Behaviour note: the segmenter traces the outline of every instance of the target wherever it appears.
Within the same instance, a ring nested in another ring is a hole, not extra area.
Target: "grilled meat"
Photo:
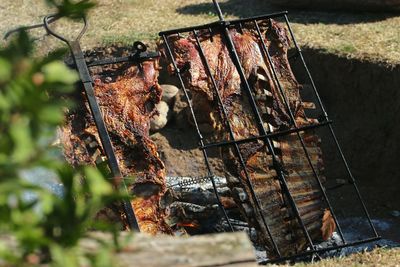
[[[156,113],[155,106],[161,99],[162,92],[157,80],[158,76],[158,60],[144,61],[137,66],[124,67],[121,75],[111,82],[109,77],[95,80],[94,90],[107,128],[114,147],[115,152],[123,177],[127,180],[129,190],[134,196],[131,202],[141,231],[152,234],[171,232],[164,220],[164,213],[160,206],[160,199],[165,191],[165,170],[164,165],[159,156],[156,145],[149,138],[149,130],[150,118]],[[79,105],[77,109],[67,115],[66,124],[61,130],[61,140],[64,146],[64,153],[68,161],[72,164],[95,164],[104,159],[104,154],[95,124],[92,117],[86,100],[81,100],[82,105]]]
[[[232,60],[222,33],[217,32],[201,31],[199,35],[201,46],[216,84],[215,88],[199,49],[194,35],[184,37],[175,35],[169,36],[168,41],[172,49],[178,67],[181,71],[191,95],[193,107],[200,124],[209,123],[224,141],[231,139],[229,132],[230,127],[236,140],[259,136],[259,129],[247,95],[241,87],[240,76]],[[245,166],[242,165],[234,145],[222,149],[222,156],[225,162],[227,181],[244,216],[250,225],[258,230],[258,243],[264,246],[271,257],[276,255],[261,214],[264,216],[282,256],[287,256],[304,250],[308,244],[294,213],[288,202],[288,197],[282,189],[271,154],[262,140],[242,143],[238,147]],[[330,213],[322,199],[321,191],[306,158],[305,154],[296,133],[276,138],[273,143],[274,150],[283,169],[290,192],[293,197],[312,240],[315,241],[330,238],[335,228],[335,224]],[[272,76],[271,66],[263,53],[261,43],[253,26],[249,24],[240,30],[231,29],[230,34],[236,49],[245,75],[252,89],[252,93],[262,117],[264,128],[269,132],[287,130],[293,126],[283,98]],[[299,92],[301,86],[296,80],[291,70],[287,56],[289,41],[286,30],[273,21],[270,23],[261,25],[263,37],[272,58],[272,63],[277,71],[277,75],[295,118],[297,126],[304,126],[316,121],[306,117],[304,107],[312,107],[312,104],[304,104],[301,100]],[[323,165],[319,139],[312,130],[301,134],[315,170],[319,175],[323,177]],[[261,207],[259,211],[246,179],[250,180]],[[219,96],[226,112],[226,118],[218,100]]]

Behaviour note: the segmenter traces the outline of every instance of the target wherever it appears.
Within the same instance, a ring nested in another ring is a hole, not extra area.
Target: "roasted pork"
[[[200,124],[209,123],[221,140],[231,140],[229,133],[229,123],[235,140],[244,139],[261,135],[247,95],[244,90],[238,71],[233,62],[223,33],[217,30],[211,31],[199,31],[198,35],[205,59],[201,55],[195,36],[169,35],[168,41],[177,64],[183,76],[185,85],[190,92],[193,107]],[[238,148],[245,166],[241,163],[234,145],[220,149],[224,160],[228,184],[243,215],[251,226],[258,231],[258,244],[264,246],[272,259],[276,254],[261,215],[264,216],[282,256],[288,256],[304,250],[309,244],[302,230],[288,199],[288,195],[284,193],[271,154],[264,141],[260,140],[238,144]],[[230,29],[229,33],[238,55],[243,71],[252,90],[251,94],[257,102],[258,109],[262,117],[264,129],[268,132],[277,132],[294,127],[287,107],[272,74],[272,67],[276,69],[279,81],[288,100],[290,108],[294,115],[297,126],[305,126],[317,121],[306,116],[305,109],[314,105],[302,102],[300,95],[301,86],[296,80],[291,70],[287,55],[289,44],[289,39],[285,28],[281,27],[278,23],[272,21],[261,25],[262,35],[272,59],[272,66],[264,53],[254,25],[243,25],[243,29]],[[335,227],[332,217],[323,200],[321,191],[303,150],[296,133],[276,138],[273,143],[279,164],[283,169],[288,186],[311,238],[315,242],[331,237]],[[303,139],[315,170],[324,181],[322,154],[320,146],[320,138],[311,130],[300,134]],[[261,207],[259,211],[246,179],[251,182]],[[206,67],[205,60],[207,61],[212,75],[216,83],[215,87]],[[226,118],[218,99],[219,94],[226,113]]]
[[[156,145],[149,139],[149,131],[150,119],[156,112],[155,105],[160,102],[162,91],[158,83],[158,60],[148,60],[137,65],[121,67],[113,71],[114,74],[119,73],[114,80],[106,75],[99,75],[94,84],[95,95],[99,104],[107,129],[109,133],[122,174],[132,195],[132,205],[141,231],[152,234],[163,233],[172,233],[164,219],[164,212],[160,207],[160,199],[165,191],[165,167],[159,156]],[[76,109],[70,112],[67,116],[65,125],[60,132],[61,141],[64,146],[64,153],[67,160],[73,165],[84,164],[95,165],[104,160],[104,154],[95,124],[84,96],[78,96],[78,104]],[[118,216],[107,216],[110,210],[99,212],[99,218],[105,217],[122,218]]]

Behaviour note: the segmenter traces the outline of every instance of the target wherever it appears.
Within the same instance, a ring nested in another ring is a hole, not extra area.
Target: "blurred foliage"
[[[95,6],[95,3],[90,0],[72,1],[74,0],[46,0],[47,3],[51,6],[53,6],[57,8],[57,14],[62,17],[68,17],[72,19],[77,19],[81,18],[86,15],[89,10]]]
[[[60,59],[64,51],[56,51],[44,58],[34,58],[32,41],[26,32],[21,31],[7,46],[0,48],[0,266],[30,266],[46,263],[52,266],[113,266],[112,256],[115,246],[106,245],[97,252],[84,256],[78,247],[80,240],[85,236],[88,229],[99,228],[118,234],[116,229],[93,221],[94,214],[101,208],[116,201],[120,201],[125,197],[120,193],[115,193],[112,186],[100,171],[92,167],[85,166],[73,168],[54,155],[60,154],[59,148],[52,146],[57,128],[63,121],[65,109],[73,106],[64,95],[72,91],[78,79],[77,73],[67,68]],[[50,190],[25,179],[23,173],[36,168],[41,168],[54,175],[65,188],[61,197]],[[86,13],[93,3],[85,0],[80,2],[47,0],[51,4],[56,5],[60,15],[72,18],[76,18]],[[27,199],[27,193],[34,196]]]

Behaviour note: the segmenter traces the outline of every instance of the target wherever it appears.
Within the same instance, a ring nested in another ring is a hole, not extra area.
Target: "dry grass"
[[[157,39],[158,32],[164,29],[172,28],[188,24],[199,24],[212,21],[217,18],[213,15],[202,14],[198,15],[186,15],[177,13],[176,9],[185,5],[208,2],[205,0],[201,1],[195,0],[172,0],[167,1],[149,0],[144,1],[140,0],[98,0],[98,6],[91,13],[89,19],[89,28],[82,40],[82,46],[87,49],[96,46],[114,43],[132,44],[136,40],[146,41],[152,43]],[[50,9],[40,1],[36,0],[2,0],[0,3],[0,16],[2,20],[0,27],[0,33],[3,35],[8,30],[16,27],[20,25],[39,23],[45,14],[51,13]],[[70,26],[72,25],[61,24],[56,27],[57,31],[62,32],[77,32],[79,25]],[[41,44],[43,48],[52,48],[55,44],[53,38],[45,38],[45,42]],[[39,37],[43,35],[44,30],[34,30],[33,33]]]
[[[366,13],[358,14],[290,11],[290,17],[293,22],[293,27],[301,45],[306,47],[317,48],[351,57],[366,58],[397,64],[400,60],[400,16],[393,14],[370,14]],[[210,0],[103,0],[98,0],[98,6],[92,13],[90,17],[90,27],[82,42],[85,48],[117,42],[129,44],[136,40],[143,40],[153,44],[159,31],[172,28],[199,24],[216,20]],[[49,12],[48,8],[38,0],[1,0],[0,5],[0,16],[2,20],[0,27],[0,33],[4,34],[6,30],[21,25],[40,22],[43,15]],[[266,0],[221,0],[221,5],[228,18],[242,17],[272,12],[279,9],[270,6]],[[54,42],[45,38],[43,49],[53,48]],[[60,30],[71,31],[69,26],[59,26]],[[40,36],[44,31],[34,31]]]
[[[371,59],[388,63],[397,64],[400,62],[400,16],[398,17],[388,18],[382,21],[341,25],[335,24],[330,25],[318,24],[310,24],[306,25],[300,24],[294,24],[295,31],[302,44],[308,47],[322,49],[329,52],[342,54],[350,57]]]
[[[370,252],[359,253],[351,255],[346,257],[336,258],[327,259],[313,263],[299,263],[294,265],[296,267],[312,267],[316,266],[321,267],[343,267],[341,266],[352,267],[360,266],[369,267],[379,267],[383,266],[394,267],[400,267],[400,249],[387,249],[379,248],[381,249],[376,249]],[[272,265],[277,267],[280,266],[286,266],[288,267],[293,265]]]

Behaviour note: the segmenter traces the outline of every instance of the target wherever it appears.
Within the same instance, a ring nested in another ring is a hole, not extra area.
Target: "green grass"
[[[105,34],[102,39],[101,43],[106,46],[108,45],[115,44],[128,45],[132,45],[134,41],[139,40],[145,40],[152,43],[156,41],[158,39],[158,35],[156,34],[145,32],[139,32],[136,31],[122,35],[114,36],[116,35],[109,34]]]
[[[351,44],[344,44],[340,46],[339,45],[338,50],[341,51],[343,53],[355,53],[357,52],[357,48],[356,48]]]
[[[375,60],[392,64],[400,63],[400,14],[340,13],[293,11],[289,11],[289,17],[292,22],[293,28],[300,44],[304,47],[314,48],[355,58]],[[82,42],[83,47],[87,49],[96,46],[105,45],[116,42],[126,44],[130,44],[138,39],[154,45],[159,31],[173,28],[200,24],[217,20],[210,0],[113,0],[98,0],[98,6],[91,14],[89,19],[90,27]],[[2,35],[9,29],[17,26],[40,22],[43,16],[51,11],[38,0],[1,0],[0,5],[0,16],[2,20],[0,31]],[[269,5],[267,0],[221,0],[221,6],[227,18],[243,17],[273,12],[281,9]],[[57,45],[52,38],[45,38],[45,42],[41,42],[41,50],[48,50]],[[70,31],[71,27],[67,25],[57,27],[62,31]],[[39,36],[43,35],[43,31],[35,30],[34,32]]]

